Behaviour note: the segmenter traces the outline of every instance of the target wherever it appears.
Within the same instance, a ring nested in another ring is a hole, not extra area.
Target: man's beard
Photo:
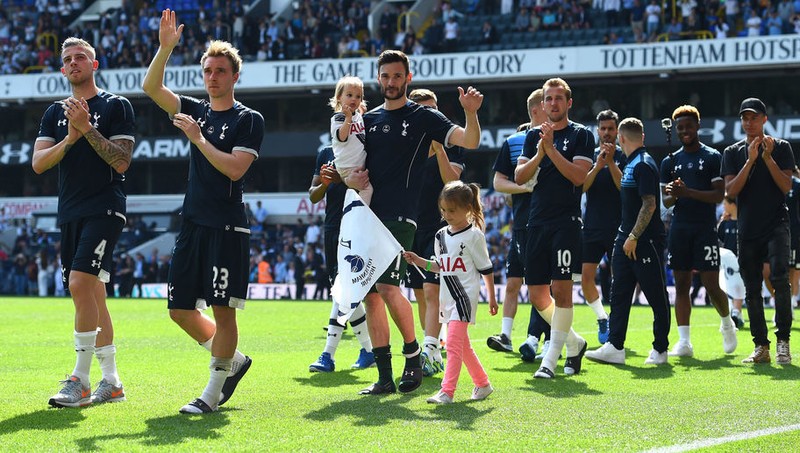
[[[396,100],[400,99],[405,95],[407,87],[407,84],[404,84],[397,88],[397,93],[394,97],[390,97],[387,93],[387,88],[383,86],[381,86],[381,92],[385,99],[390,100]]]

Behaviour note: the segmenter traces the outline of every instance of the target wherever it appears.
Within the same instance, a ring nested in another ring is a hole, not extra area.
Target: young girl
[[[448,324],[447,335],[448,358],[441,390],[426,402],[437,404],[447,404],[452,403],[463,361],[475,385],[471,398],[475,400],[485,399],[493,390],[486,373],[471,346],[467,331],[468,324],[475,324],[480,287],[480,274],[482,274],[488,293],[490,315],[496,315],[498,308],[494,293],[493,266],[489,256],[483,232],[484,220],[478,185],[473,183],[468,185],[457,180],[446,184],[439,197],[439,203],[442,216],[449,225],[436,232],[434,246],[436,261],[428,261],[411,252],[404,252],[404,257],[409,264],[414,264],[427,270],[441,274],[440,297],[441,321]]]
[[[364,166],[366,158],[366,152],[364,147],[365,131],[361,110],[365,105],[363,99],[363,83],[358,77],[350,76],[344,76],[337,83],[334,96],[329,100],[329,104],[335,112],[331,120],[332,147],[335,159],[334,164],[343,181],[349,186],[347,178],[355,170]],[[360,196],[366,205],[370,204],[373,189],[372,185],[368,183],[367,187],[359,191]]]

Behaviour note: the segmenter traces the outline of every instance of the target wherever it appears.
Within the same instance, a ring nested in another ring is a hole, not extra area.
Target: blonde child
[[[365,129],[361,111],[365,106],[363,99],[363,83],[358,77],[350,76],[344,76],[337,83],[334,97],[330,98],[329,104],[335,112],[331,120],[331,132],[335,166],[343,181],[349,186],[347,178],[355,170],[364,167],[366,158],[366,153],[364,145],[365,135]],[[369,205],[371,200],[373,188],[369,182],[366,187],[360,190],[359,194],[365,204]]]
[[[493,269],[483,232],[484,220],[478,184],[467,184],[457,180],[446,184],[439,197],[439,204],[442,216],[449,225],[436,232],[434,247],[436,261],[425,260],[412,252],[404,252],[405,261],[441,275],[440,295],[441,321],[448,324],[447,335],[447,346],[448,358],[441,390],[426,402],[436,404],[452,403],[463,361],[475,385],[471,398],[475,400],[483,400],[494,391],[486,373],[471,346],[467,331],[468,324],[475,324],[480,287],[480,273],[487,289],[490,315],[497,315],[498,307],[494,294]]]

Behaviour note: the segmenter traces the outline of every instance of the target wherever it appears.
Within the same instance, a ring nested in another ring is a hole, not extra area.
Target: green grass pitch
[[[0,451],[343,451],[639,451],[685,445],[716,451],[796,451],[800,441],[800,343],[793,338],[794,366],[740,364],[753,349],[748,329],[739,332],[739,347],[734,355],[723,355],[718,317],[712,309],[696,308],[692,317],[695,358],[678,360],[671,358],[668,366],[654,367],[642,364],[650,349],[652,316],[648,307],[633,307],[629,332],[627,366],[608,366],[585,361],[582,374],[565,378],[560,361],[556,380],[533,380],[536,364],[522,363],[518,355],[494,352],[485,346],[486,337],[499,331],[500,317],[489,317],[487,304],[480,306],[477,325],[469,329],[472,342],[496,390],[486,401],[470,402],[471,380],[463,369],[453,406],[433,406],[424,401],[438,390],[442,375],[427,379],[415,393],[376,397],[358,396],[357,391],[376,380],[376,369],[352,371],[349,367],[357,357],[359,344],[347,330],[336,355],[337,372],[313,375],[307,369],[323,349],[330,302],[251,301],[239,314],[240,348],[255,361],[233,398],[217,413],[203,416],[179,415],[178,408],[200,394],[208,377],[209,355],[170,321],[163,300],[111,300],[109,304],[115,324],[118,364],[129,401],[77,409],[51,409],[46,402],[75,363],[72,342],[72,302],[68,299],[6,298],[0,302],[3,311],[0,368]],[[579,305],[575,312],[575,329],[588,339],[591,349],[598,347],[594,317],[590,309]],[[529,307],[521,305],[512,337],[516,347],[524,339]],[[401,370],[400,335],[392,331],[395,375]],[[784,431],[757,437],[747,433],[770,429]],[[91,371],[93,384],[101,378],[96,360]],[[723,443],[707,441],[728,436],[731,440]],[[673,320],[672,341],[678,340]]]

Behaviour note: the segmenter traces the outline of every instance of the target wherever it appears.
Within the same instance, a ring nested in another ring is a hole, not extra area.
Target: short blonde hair
[[[570,101],[572,93],[570,87],[566,81],[560,78],[551,78],[546,81],[543,86],[543,92],[551,87],[562,87],[565,91],[566,99]]]
[[[205,52],[202,56],[200,62],[202,67],[208,57],[213,57],[224,56],[228,58],[232,65],[232,70],[234,74],[240,73],[242,66],[242,58],[240,57],[238,49],[228,42],[220,40],[212,40]]]
[[[420,89],[415,89],[409,94],[408,98],[412,101],[418,103],[430,100],[434,100],[434,103],[438,104],[438,99],[435,93],[429,89],[419,88]]]
[[[339,79],[336,85],[334,96],[329,99],[328,105],[336,112],[341,111],[342,104],[339,100],[343,93],[346,87],[356,87],[360,89],[362,94],[362,103],[363,101],[363,94],[364,88],[363,81],[358,77],[349,75],[345,75]]]
[[[673,110],[672,117],[673,121],[677,120],[677,118],[686,116],[694,118],[698,123],[700,120],[700,115],[699,110],[695,107],[691,105],[683,105]]]
[[[62,54],[65,49],[72,47],[81,47],[86,49],[90,54],[92,60],[95,60],[96,56],[96,52],[92,45],[86,41],[80,38],[74,37],[68,37],[62,44]]]
[[[540,88],[535,90],[531,93],[527,99],[527,107],[529,114],[535,105],[541,103],[543,99],[543,90],[544,89]]]
[[[643,123],[637,118],[630,117],[622,120],[619,125],[618,129],[619,133],[623,135],[628,139],[641,139],[644,130],[643,127]]]

